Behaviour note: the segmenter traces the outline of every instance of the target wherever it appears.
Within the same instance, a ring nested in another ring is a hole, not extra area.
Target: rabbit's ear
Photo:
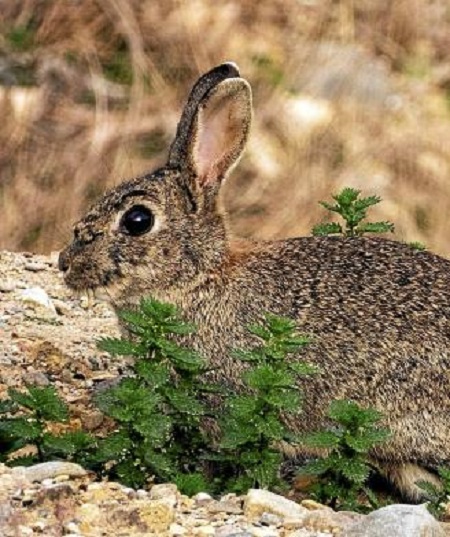
[[[192,89],[187,102],[185,106],[180,120],[178,124],[175,138],[171,146],[169,154],[168,164],[175,167],[180,166],[185,161],[186,155],[191,137],[191,133],[194,119],[198,112],[198,107],[205,97],[213,88],[226,79],[240,76],[239,70],[236,64],[229,62],[217,66],[200,77]]]
[[[252,116],[251,97],[251,90],[249,85],[244,79],[239,78],[237,68],[232,64],[225,64],[216,68],[216,76],[210,79],[210,86],[197,102],[194,111],[189,107],[192,96],[204,77],[199,80],[192,92],[186,108],[179,125],[176,138],[171,148],[169,160],[169,164],[189,168],[195,173],[200,187],[207,185],[219,184],[227,172],[240,156],[247,140]],[[230,66],[228,71],[221,69],[225,66]],[[211,75],[215,70],[203,76]]]

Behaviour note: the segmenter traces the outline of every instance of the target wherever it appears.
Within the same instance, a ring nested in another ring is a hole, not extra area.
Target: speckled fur
[[[230,357],[230,348],[248,347],[254,342],[244,327],[260,319],[267,311],[295,318],[302,333],[312,336],[312,342],[299,357],[320,367],[321,374],[301,381],[305,396],[303,413],[288,425],[299,431],[315,429],[324,425],[324,412],[332,399],[345,398],[380,409],[394,434],[391,442],[373,451],[372,457],[405,495],[415,499],[418,495],[413,476],[427,477],[427,470],[450,460],[450,262],[428,252],[418,252],[406,245],[380,238],[323,238],[309,237],[273,242],[253,242],[233,239],[229,233],[224,212],[216,199],[224,173],[217,176],[215,181],[201,179],[196,172],[192,154],[197,134],[197,111],[208,105],[210,92],[230,78],[241,89],[231,96],[230,103],[243,99],[241,108],[248,105],[249,91],[234,65],[218,66],[198,82],[186,108],[165,168],[123,184],[105,195],[75,227],[75,240],[60,254],[67,284],[75,289],[105,289],[116,309],[131,308],[148,295],[179,305],[187,319],[197,324],[198,332],[190,338],[190,343],[219,368],[215,374],[225,383],[239,384],[239,369]],[[154,212],[157,223],[155,230],[138,237],[132,237],[121,232],[118,223],[121,214],[135,204],[144,204]],[[239,158],[246,140],[251,117],[249,112],[241,124],[242,136],[228,147],[226,168]]]

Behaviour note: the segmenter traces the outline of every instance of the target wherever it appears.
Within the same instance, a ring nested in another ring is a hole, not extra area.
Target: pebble
[[[180,536],[186,535],[187,531],[184,527],[179,524],[176,523],[172,523],[169,528],[169,533],[171,537],[182,537]]]
[[[22,291],[20,295],[20,299],[25,302],[40,306],[44,308],[50,312],[56,315],[56,311],[55,307],[52,302],[45,290],[39,287],[34,287],[32,288],[28,288]]]
[[[48,269],[48,265],[44,264],[45,263],[34,262],[30,262],[25,264],[24,269],[33,272],[39,272]]]

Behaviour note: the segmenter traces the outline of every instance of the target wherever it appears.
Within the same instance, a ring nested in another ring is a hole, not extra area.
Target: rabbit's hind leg
[[[414,463],[407,463],[399,464],[391,463],[379,469],[401,494],[405,500],[417,503],[428,500],[427,493],[417,484],[422,481],[430,483],[438,488],[441,488],[441,483],[438,476],[434,473]]]

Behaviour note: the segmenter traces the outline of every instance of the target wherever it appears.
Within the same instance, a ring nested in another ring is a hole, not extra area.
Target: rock
[[[184,536],[187,532],[187,530],[181,526],[182,525],[176,523],[172,523],[169,528],[169,533],[170,537],[179,537]]]
[[[428,511],[424,505],[402,505],[398,504],[388,506],[377,510],[368,515],[362,520],[355,523],[346,529],[345,537],[445,537],[445,533],[438,522]]]
[[[233,525],[225,525],[217,528],[216,529],[214,537],[252,537],[252,534],[249,532]]]
[[[30,271],[35,272],[39,272],[47,269],[49,267],[46,264],[37,262],[30,262],[25,264],[24,269]]]
[[[20,295],[20,299],[25,302],[40,306],[44,308],[55,315],[57,314],[55,307],[45,290],[39,287],[34,287],[32,288],[28,288],[22,291]]]
[[[279,516],[269,513],[266,512],[261,515],[260,520],[259,519],[260,524],[267,526],[277,526],[281,525],[282,520]]]
[[[213,500],[212,496],[207,493],[203,492],[200,492],[195,495],[191,498],[196,502],[197,505],[204,505],[212,501],[214,501]]]
[[[161,498],[163,499],[152,500],[147,502],[140,506],[139,513],[142,520],[148,527],[149,531],[157,532],[167,532],[171,525],[175,520],[175,508],[171,499]]]
[[[274,514],[282,518],[290,518],[294,517],[300,519],[305,517],[308,512],[308,510],[294,502],[283,497],[266,490],[250,489],[244,501],[244,514],[251,519],[258,519],[265,512]]]
[[[64,461],[53,461],[51,462],[47,462],[36,464],[27,468],[19,467],[12,468],[12,473],[16,472],[23,474],[26,479],[31,482],[41,482],[45,479],[53,479],[61,475],[67,475],[71,477],[80,477],[85,476],[89,473],[83,468],[77,464]]]
[[[346,528],[358,521],[365,518],[365,515],[347,512],[336,512],[331,509],[324,506],[322,509],[316,509],[309,512],[303,520],[303,526],[318,531],[323,531],[335,534],[340,533]]]
[[[14,291],[14,290],[16,287],[14,281],[6,279],[7,280],[1,280],[0,283],[0,292],[8,293]]]
[[[42,387],[49,386],[50,382],[47,376],[43,372],[39,371],[31,371],[23,374],[23,379],[26,384],[36,386]]]
[[[242,507],[234,502],[230,501],[220,501],[214,501],[210,502],[207,508],[209,513],[217,513],[238,514],[242,514]]]
[[[151,486],[153,487],[150,490],[150,497],[152,500],[168,498],[175,498],[176,499],[178,492],[177,486],[174,484],[159,484]]]

